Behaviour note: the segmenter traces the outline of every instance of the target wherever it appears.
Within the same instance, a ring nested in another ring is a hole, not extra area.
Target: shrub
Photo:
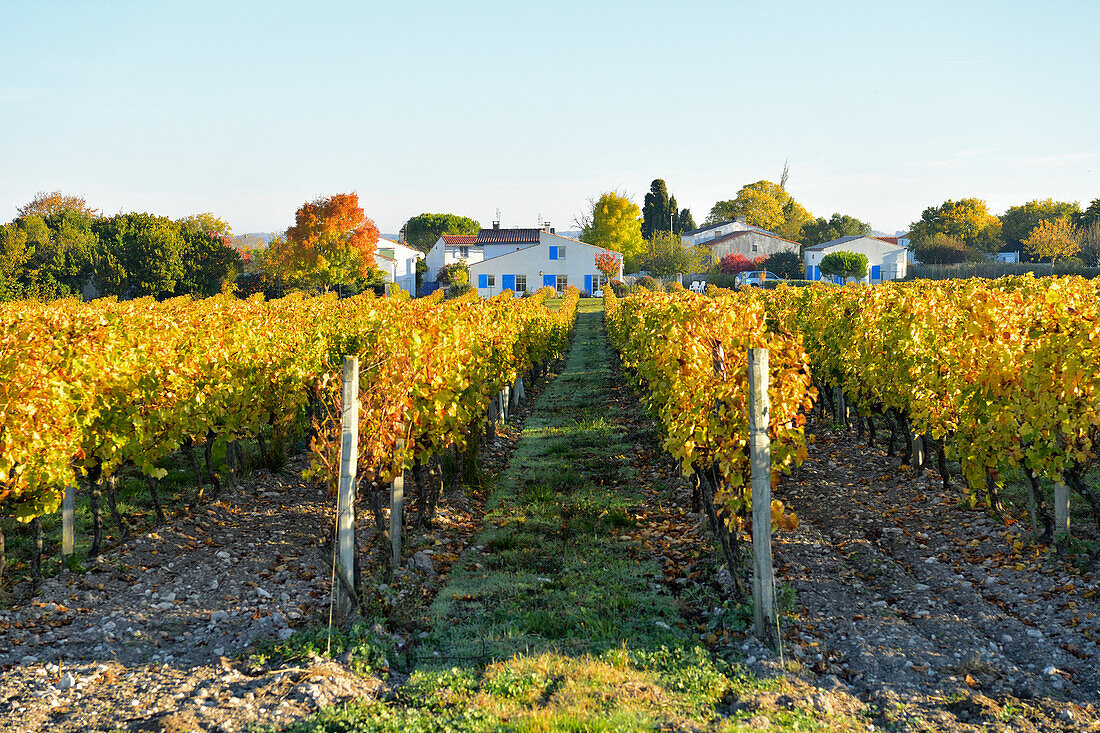
[[[738,253],[732,253],[722,258],[718,265],[718,271],[724,274],[730,275],[745,272],[763,269],[763,264],[766,258],[762,256],[750,260],[744,254]]]
[[[618,297],[624,297],[627,293],[628,290],[626,285],[621,281],[616,279],[611,281],[609,284],[613,293]]]
[[[674,280],[667,283],[664,288],[665,292],[670,293],[674,293],[685,289],[683,285],[679,282]]]
[[[638,287],[653,291],[658,290],[660,286],[656,279],[647,275],[638,279],[635,284]]]
[[[804,276],[804,267],[802,259],[796,251],[780,251],[766,257],[760,269],[767,270],[785,279],[798,279]]]
[[[837,251],[822,258],[820,265],[821,272],[826,275],[835,275],[844,278],[851,278],[862,279],[867,275],[868,258],[864,254],[845,251]]]

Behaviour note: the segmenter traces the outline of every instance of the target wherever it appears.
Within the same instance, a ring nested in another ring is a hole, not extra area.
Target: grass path
[[[636,402],[622,397],[621,378],[613,370],[614,357],[603,330],[602,303],[583,300],[574,344],[562,373],[536,400],[507,469],[497,477],[482,532],[458,562],[432,608],[432,631],[419,648],[417,670],[392,700],[349,706],[325,713],[297,730],[384,731],[527,731],[742,730],[743,716],[725,717],[721,712],[743,693],[767,684],[749,680],[736,665],[717,664],[695,643],[690,628],[660,581],[663,571],[653,560],[639,560],[637,548],[623,531],[632,528],[645,495],[632,464],[631,420],[638,421]],[[809,716],[794,710],[772,719],[778,730],[810,730],[819,728]]]

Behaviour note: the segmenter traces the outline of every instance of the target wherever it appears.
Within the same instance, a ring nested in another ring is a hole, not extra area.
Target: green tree
[[[1100,197],[1091,202],[1087,209],[1080,214],[1077,221],[1077,225],[1083,229],[1087,228],[1094,223],[1100,222]]]
[[[845,236],[866,236],[871,234],[871,225],[851,216],[835,213],[827,220],[820,217],[804,225],[802,232],[803,237],[801,241],[803,245],[810,246],[830,241]]]
[[[176,288],[177,295],[190,294],[201,297],[213,296],[224,290],[230,284],[241,269],[242,264],[239,252],[231,246],[232,238],[230,234],[213,231],[207,232],[184,226],[182,231],[183,245],[181,256],[183,270]]]
[[[1082,214],[1078,202],[1057,202],[1049,198],[1044,200],[1033,200],[1022,205],[1009,207],[1001,218],[1002,234],[1006,248],[1018,251],[1021,250],[1023,242],[1041,222],[1052,222],[1064,217],[1075,222]]]
[[[587,243],[621,253],[626,263],[635,263],[647,246],[642,234],[639,207],[624,195],[614,192],[605,192],[593,203],[591,214],[585,217],[580,239]]]
[[[940,205],[926,208],[922,214],[921,219],[910,226],[910,238],[915,246],[929,239],[936,234],[945,234],[980,252],[996,252],[1002,247],[1001,224],[1000,219],[989,212],[985,201],[975,198],[965,198],[957,201],[949,200]]]
[[[827,255],[821,259],[820,269],[823,274],[830,276],[839,276],[845,279],[862,279],[867,276],[868,258],[864,254],[846,251],[839,251]]]
[[[916,259],[925,264],[950,264],[979,261],[983,259],[981,253],[954,237],[943,233],[936,233],[918,242],[913,248],[913,252]]]
[[[692,215],[688,208],[685,208],[680,211],[678,218],[678,222],[676,232],[680,234],[696,229],[696,224]]]
[[[672,277],[679,273],[691,273],[700,269],[701,255],[695,248],[687,248],[679,236],[666,230],[657,232],[648,242],[645,251],[639,256],[638,267],[655,277],[666,278]]]
[[[470,235],[477,234],[481,228],[479,222],[473,219],[452,214],[441,214],[423,213],[409,219],[405,224],[405,238],[407,245],[423,252],[427,253],[443,234],[464,235]]]
[[[185,273],[182,257],[185,244],[179,223],[168,218],[145,213],[118,214],[97,222],[95,227],[99,244],[94,263],[94,283],[102,295],[133,296],[151,295],[159,297],[174,294],[178,283]]]
[[[764,259],[763,269],[786,279],[802,279],[805,271],[802,259],[797,252],[786,250],[770,254]]]
[[[812,215],[781,186],[766,180],[762,180],[757,182],[743,186],[735,199],[717,202],[710,211],[705,223],[712,224],[744,217],[745,223],[765,229],[793,241],[802,242],[804,226],[814,220]]]
[[[641,229],[643,238],[650,240],[657,231],[670,231],[671,224],[670,217],[672,209],[670,199],[665,181],[661,179],[656,179],[651,182],[650,192],[645,195],[642,211],[642,220]]]

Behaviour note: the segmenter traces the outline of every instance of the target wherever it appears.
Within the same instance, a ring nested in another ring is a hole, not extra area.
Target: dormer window
[[[469,258],[469,246],[461,246],[457,249],[459,249],[459,258]]]

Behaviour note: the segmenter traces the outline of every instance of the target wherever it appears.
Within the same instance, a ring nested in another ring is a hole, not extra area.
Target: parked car
[[[696,280],[691,283],[689,288],[692,292],[697,293],[705,293],[706,288],[706,284],[707,284],[705,280]]]
[[[751,271],[738,274],[735,281],[738,287],[747,284],[751,286],[762,286],[765,281],[783,281],[784,279],[769,271]]]

